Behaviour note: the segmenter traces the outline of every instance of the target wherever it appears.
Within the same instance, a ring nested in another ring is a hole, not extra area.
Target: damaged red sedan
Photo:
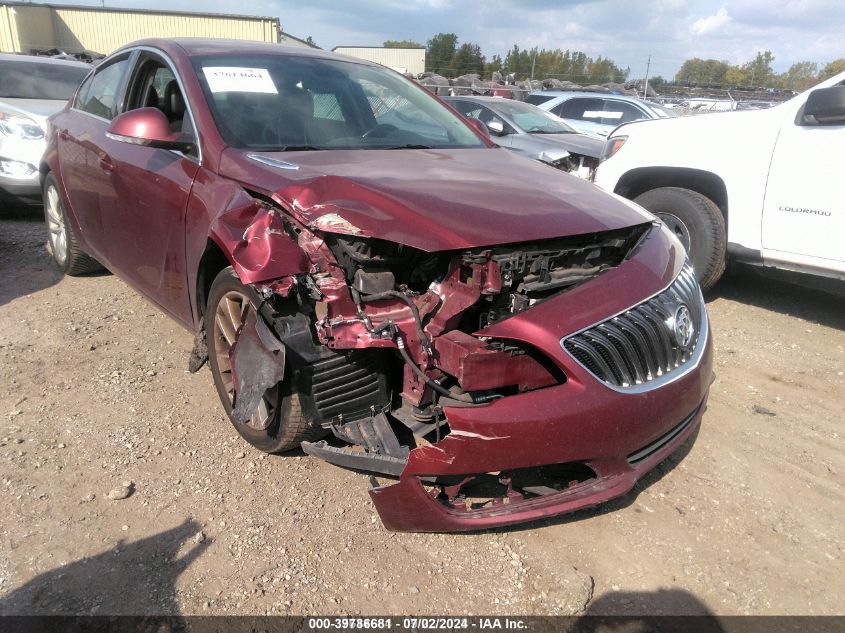
[[[319,51],[243,42],[199,40],[146,40],[117,51],[91,72],[66,109],[52,118],[48,150],[41,165],[50,250],[58,266],[71,275],[106,266],[196,335],[189,367],[195,372],[207,361],[225,411],[244,440],[267,453],[297,449],[328,462],[371,474],[370,495],[387,529],[410,531],[472,530],[517,523],[588,507],[626,493],[642,475],[678,448],[699,426],[712,376],[711,344],[704,302],[683,248],[672,234],[642,209],[572,176],[496,147],[485,134],[419,86],[380,66]]]

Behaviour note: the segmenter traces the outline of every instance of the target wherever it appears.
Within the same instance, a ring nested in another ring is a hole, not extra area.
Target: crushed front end
[[[308,224],[279,215],[273,231],[295,241],[310,263],[307,271],[253,284],[265,320],[300,366],[292,378],[305,385],[329,439],[302,443],[304,452],[335,464],[372,474],[370,494],[387,529],[406,531],[472,530],[527,521],[592,505],[626,493],[642,475],[675,450],[696,429],[704,411],[712,370],[711,347],[704,303],[678,242],[659,224],[645,223],[621,229],[542,241],[433,253],[363,235],[340,217],[327,214]]]

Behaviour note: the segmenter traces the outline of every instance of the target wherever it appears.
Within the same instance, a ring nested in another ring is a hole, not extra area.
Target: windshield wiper
[[[405,149],[432,149],[434,148],[428,145],[418,144],[403,144],[405,145],[390,146],[386,146],[380,149],[392,150]]]
[[[319,151],[325,148],[315,146],[307,145],[289,145],[287,146],[282,146],[278,151],[284,152],[289,151]]]

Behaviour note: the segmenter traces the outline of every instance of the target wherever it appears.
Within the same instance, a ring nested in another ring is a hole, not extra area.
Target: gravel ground
[[[50,266],[39,211],[4,212],[0,232],[0,613],[195,614],[441,613],[562,614],[599,613],[835,614],[843,612],[843,475],[845,468],[842,422],[845,397],[845,309],[843,299],[739,271],[726,278],[708,302],[716,344],[716,379],[699,437],[655,470],[627,497],[591,510],[515,529],[464,535],[393,534],[383,529],[368,498],[366,477],[300,455],[264,456],[243,443],[222,414],[207,368],[194,376],[185,370],[193,338],[112,275],[64,279]]]

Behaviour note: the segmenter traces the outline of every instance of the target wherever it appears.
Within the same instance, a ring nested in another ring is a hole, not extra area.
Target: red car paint
[[[336,58],[328,53],[241,42],[147,40],[127,46],[109,59],[146,50],[165,55],[178,75],[195,125],[198,153],[192,156],[109,138],[109,122],[69,107],[52,118],[52,133],[41,171],[53,171],[62,186],[69,218],[85,249],[193,332],[201,326],[202,278],[211,243],[221,250],[242,281],[284,298],[296,287],[295,275],[310,275],[321,295],[316,328],[320,343],[335,349],[397,348],[395,340],[375,337],[363,325],[343,274],[324,238],[327,234],[375,238],[433,253],[523,243],[623,229],[652,221],[642,210],[596,189],[591,184],[499,149],[475,129],[484,146],[476,149],[434,150],[339,150],[315,152],[259,153],[227,146],[216,126],[190,58],[197,55],[232,53]],[[701,358],[682,377],[652,390],[628,394],[609,389],[562,348],[561,339],[636,305],[666,289],[680,272],[686,254],[673,236],[663,229],[651,231],[623,262],[598,277],[473,333],[455,330],[465,309],[502,289],[501,270],[491,262],[462,265],[456,255],[448,275],[412,299],[425,324],[423,341],[408,306],[391,298],[367,304],[363,312],[373,324],[394,322],[413,361],[432,379],[449,372],[478,390],[511,383],[530,390],[473,407],[445,406],[450,433],[435,443],[413,449],[398,484],[374,488],[370,494],[387,528],[401,530],[467,530],[516,523],[586,507],[627,492],[640,477],[694,432],[703,413],[712,372],[711,341],[705,336]],[[523,499],[517,495],[481,510],[464,510],[436,499],[426,490],[427,478],[514,470],[570,462],[589,465],[596,477],[551,495]],[[523,342],[542,352],[554,368],[541,367],[526,356],[506,361],[480,337]],[[426,384],[405,365],[401,395],[411,404],[425,403]],[[679,426],[685,426],[646,458],[632,466],[626,458]],[[251,154],[296,165],[282,170],[255,160]],[[135,137],[139,130],[121,128],[117,119],[111,133]],[[563,372],[566,380],[558,385],[552,373]]]

